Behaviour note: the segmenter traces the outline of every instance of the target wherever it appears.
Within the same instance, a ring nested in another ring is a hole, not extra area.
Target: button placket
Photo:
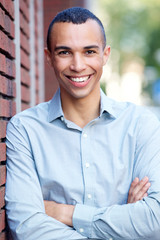
[[[82,151],[82,165],[83,169],[84,185],[85,189],[84,190],[84,203],[86,204],[93,205],[92,203],[94,199],[93,198],[94,192],[94,188],[92,183],[93,183],[92,179],[93,175],[91,164],[91,159],[90,155],[91,147],[90,130],[90,126],[88,126],[84,129],[83,129],[81,141]]]

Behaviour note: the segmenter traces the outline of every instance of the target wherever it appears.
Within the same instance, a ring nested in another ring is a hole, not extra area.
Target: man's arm
[[[46,201],[45,199],[44,203],[45,207],[45,211],[47,215],[69,226],[73,226],[72,220],[75,206],[71,205],[57,203],[53,201]],[[150,186],[150,183],[148,177],[143,178],[141,181],[136,177],[132,183],[129,191],[127,204],[128,203],[134,203],[140,200],[141,200],[148,195],[147,192]]]
[[[14,124],[12,121],[8,124],[7,135],[7,170],[6,193],[5,199],[6,201],[6,211],[8,223],[12,233],[13,239],[24,240],[34,240],[38,239],[41,240],[47,239],[45,240],[76,239],[81,239],[85,238],[73,228],[66,225],[46,215],[44,205],[40,182],[37,174],[37,170],[35,164],[34,159],[31,153],[30,146],[27,134],[25,130],[19,121],[14,120]]]

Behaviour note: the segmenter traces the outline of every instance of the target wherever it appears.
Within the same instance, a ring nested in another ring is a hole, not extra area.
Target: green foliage
[[[119,51],[120,55],[120,74],[124,63],[132,59],[136,59],[138,57],[143,59],[146,67],[151,67],[155,69],[156,74],[147,84],[147,75],[146,77],[145,90],[151,95],[151,85],[160,75],[160,0],[154,0],[151,1],[147,0],[133,0],[135,1],[127,0],[102,0],[100,1],[103,13],[108,44],[113,48]]]

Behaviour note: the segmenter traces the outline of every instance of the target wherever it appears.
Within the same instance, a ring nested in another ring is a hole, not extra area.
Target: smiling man
[[[102,74],[103,65],[105,64],[108,58],[110,51],[110,47],[106,46],[104,49],[104,41],[101,29],[97,22],[89,19],[86,23],[82,24],[76,24],[65,22],[66,23],[60,22],[55,24],[50,34],[50,41],[51,51],[46,50],[47,59],[50,65],[53,66],[56,76],[60,86],[61,92],[61,99],[63,111],[66,119],[70,120],[78,125],[78,126],[83,127],[89,122],[99,116],[100,98],[100,78]]]
[[[52,100],[46,103],[42,103],[13,117],[8,125],[7,132],[7,173],[6,196],[6,210],[8,222],[14,239],[22,240],[64,240],[89,238],[106,239],[151,239],[158,240],[160,235],[160,124],[156,117],[147,111],[130,103],[120,103],[108,98],[100,89],[100,80],[104,66],[108,59],[110,52],[110,47],[106,45],[106,40],[103,26],[99,19],[88,10],[81,8],[71,8],[59,13],[52,21],[48,31],[46,57],[49,64],[54,69],[59,87]]]

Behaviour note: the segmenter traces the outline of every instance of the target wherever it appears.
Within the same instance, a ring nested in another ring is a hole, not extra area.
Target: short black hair
[[[89,19],[94,20],[98,23],[100,27],[102,32],[104,48],[106,44],[106,37],[104,28],[102,23],[99,18],[94,15],[93,13],[86,9],[81,7],[73,7],[64,10],[58,13],[54,18],[50,24],[48,29],[47,40],[47,47],[50,52],[51,52],[51,34],[52,28],[55,23],[64,22],[68,22],[68,23],[72,22],[74,24],[80,24],[84,23]]]

